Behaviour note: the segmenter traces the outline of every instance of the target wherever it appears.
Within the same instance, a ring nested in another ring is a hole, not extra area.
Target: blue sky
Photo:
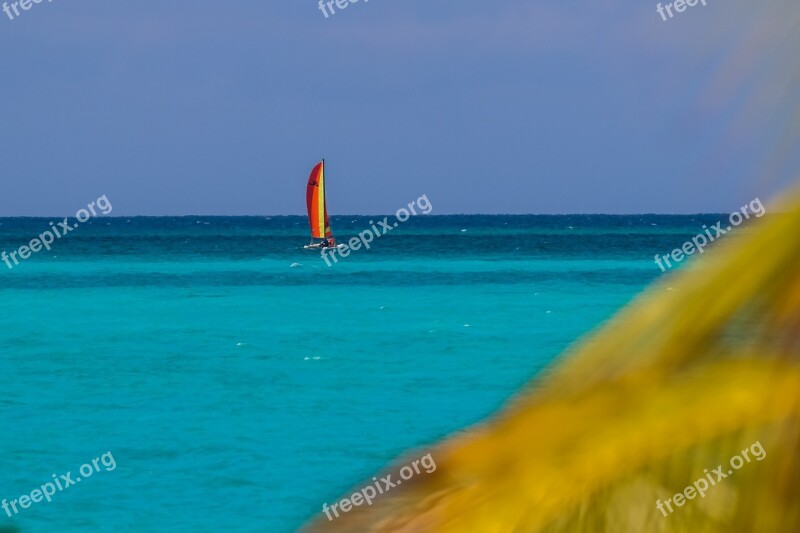
[[[0,12],[0,216],[70,214],[104,193],[113,202],[115,215],[262,215],[303,213],[305,181],[314,162],[324,156],[328,160],[330,208],[333,214],[388,213],[426,193],[436,207],[435,213],[665,213],[730,212],[757,196],[767,201],[798,175],[798,36],[790,30],[799,21],[797,1],[709,0],[664,23],[651,0],[564,1],[362,0],[326,20],[314,0],[227,1],[186,0],[125,2],[56,0],[39,4],[11,21]]]

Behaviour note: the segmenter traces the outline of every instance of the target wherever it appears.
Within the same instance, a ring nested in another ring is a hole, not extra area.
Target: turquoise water
[[[11,270],[0,262],[0,365],[2,436],[0,443],[0,499],[14,500],[59,476],[111,451],[117,468],[101,471],[12,516],[0,509],[0,531],[292,531],[354,485],[368,478],[407,449],[420,448],[490,415],[569,344],[605,320],[662,273],[652,261],[655,253],[666,254],[720,216],[463,216],[415,218],[329,268],[316,253],[301,249],[308,240],[305,220],[299,217],[205,218],[106,218],[92,220]],[[49,219],[0,219],[0,251],[11,252],[48,228]],[[332,220],[340,240],[370,227],[371,217],[342,217]]]

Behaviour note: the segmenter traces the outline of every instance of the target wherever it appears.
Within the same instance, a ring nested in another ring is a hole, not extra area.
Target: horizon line
[[[449,217],[462,216],[494,216],[513,217],[536,216],[608,216],[615,217],[638,216],[689,216],[712,215],[730,215],[725,212],[665,213],[651,212],[635,213],[575,213],[460,213],[416,215],[409,218]],[[302,218],[307,218],[306,214],[292,214],[220,215],[187,214],[179,215],[172,214],[154,215],[108,215],[93,216],[88,220],[103,218],[123,219],[140,218],[279,218],[297,217]],[[18,215],[8,216],[0,215],[0,220],[11,219],[37,219],[66,218],[70,219],[77,218],[73,215]],[[394,213],[364,214],[353,213],[349,214],[330,215],[331,218],[352,217],[392,217]]]

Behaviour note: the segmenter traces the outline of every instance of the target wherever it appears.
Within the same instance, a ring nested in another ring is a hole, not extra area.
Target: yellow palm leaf
[[[798,442],[800,417],[800,196],[778,214],[769,215],[726,239],[684,271],[668,275],[602,329],[559,360],[496,419],[423,452],[432,454],[438,468],[431,474],[421,474],[376,499],[372,506],[362,505],[334,520],[318,519],[307,527],[312,531],[492,532],[567,531],[625,532],[800,531]],[[674,495],[701,479],[716,480],[705,492],[679,504]],[[738,470],[730,466],[730,459],[746,451],[749,458]],[[658,510],[656,503],[670,500],[672,512]],[[721,465],[724,479],[710,472]]]

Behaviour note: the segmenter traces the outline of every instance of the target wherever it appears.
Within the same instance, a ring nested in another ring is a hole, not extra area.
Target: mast
[[[323,225],[329,222],[330,217],[327,208],[327,175],[325,171],[325,157],[322,160],[322,170],[325,181],[323,193],[323,200],[325,208],[325,216],[326,220],[323,223]],[[330,223],[331,238],[333,241],[332,225]],[[322,239],[327,240],[327,235],[324,235]]]

